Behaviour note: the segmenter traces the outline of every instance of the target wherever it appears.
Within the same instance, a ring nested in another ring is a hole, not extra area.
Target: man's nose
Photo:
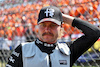
[[[45,27],[45,32],[50,32],[50,27]]]

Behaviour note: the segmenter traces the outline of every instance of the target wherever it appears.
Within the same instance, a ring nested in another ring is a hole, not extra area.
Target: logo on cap
[[[54,13],[54,9],[50,8],[50,9],[47,8],[45,12],[46,13],[46,17],[50,17],[49,16],[53,17]]]

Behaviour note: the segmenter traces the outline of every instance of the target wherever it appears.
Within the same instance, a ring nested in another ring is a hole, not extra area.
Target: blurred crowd
[[[35,0],[33,1],[29,0],[32,2],[25,1],[25,2],[21,4],[16,6],[14,5],[9,8],[4,8],[0,9],[0,49],[5,49],[10,50],[16,48],[20,43],[28,41],[34,41],[32,40],[36,39],[36,33],[34,33],[38,31],[37,27],[36,29],[38,14],[41,8],[45,6],[52,5],[59,7],[61,9],[62,13],[76,17],[80,18],[84,20],[88,21],[92,24],[96,25],[96,26],[100,27],[100,0]],[[71,42],[69,41],[74,40],[79,37],[83,35],[82,32],[77,29],[70,26],[66,24],[63,25],[65,31],[64,34],[63,38],[62,36],[62,41],[65,42]],[[98,48],[96,49],[100,49],[100,47]],[[2,8],[4,5],[3,3]]]

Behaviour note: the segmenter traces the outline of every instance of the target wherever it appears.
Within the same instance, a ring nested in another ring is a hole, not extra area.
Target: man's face
[[[55,43],[57,40],[58,36],[60,32],[61,26],[58,25],[52,22],[48,21],[44,22],[43,22],[39,24],[39,31],[38,32],[39,36],[38,37],[41,41],[49,43]]]

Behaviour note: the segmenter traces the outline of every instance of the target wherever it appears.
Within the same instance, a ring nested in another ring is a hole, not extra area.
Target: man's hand
[[[63,20],[63,22],[68,24],[71,25],[72,25],[72,23],[74,19],[74,17],[64,14],[62,14]]]

